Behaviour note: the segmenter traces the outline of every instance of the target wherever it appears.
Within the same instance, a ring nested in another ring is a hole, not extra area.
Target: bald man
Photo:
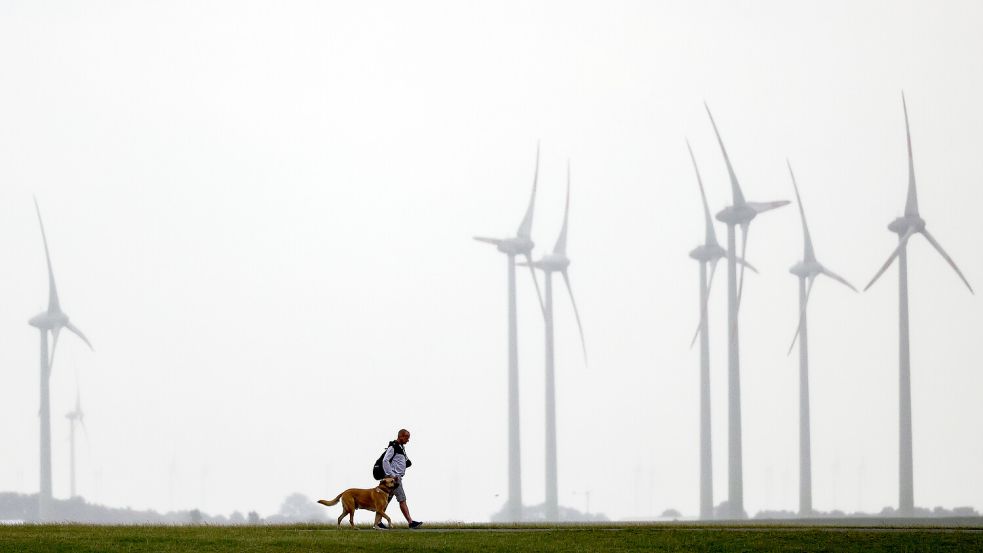
[[[407,522],[410,529],[416,529],[422,526],[422,522],[413,520],[409,512],[402,480],[406,471],[412,464],[406,455],[405,446],[410,441],[410,432],[405,429],[399,429],[396,440],[390,442],[388,448],[383,456],[382,465],[383,470],[387,476],[395,478],[398,485],[392,493],[397,499],[401,511]],[[387,528],[380,520],[377,526],[381,528]]]

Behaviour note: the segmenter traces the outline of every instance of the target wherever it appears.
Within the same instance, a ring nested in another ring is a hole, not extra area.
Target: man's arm
[[[382,467],[384,472],[387,476],[394,476],[391,461],[393,457],[395,452],[393,447],[389,446],[386,452],[383,457],[382,463]]]

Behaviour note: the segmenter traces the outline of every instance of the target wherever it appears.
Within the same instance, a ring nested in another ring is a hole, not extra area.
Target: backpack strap
[[[406,453],[404,446],[395,441],[390,442],[393,448],[395,453],[398,453],[403,456],[406,461],[406,466],[409,467],[411,463]]]

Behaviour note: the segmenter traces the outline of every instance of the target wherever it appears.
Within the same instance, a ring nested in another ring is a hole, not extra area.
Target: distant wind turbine
[[[70,498],[74,498],[77,496],[76,489],[76,461],[75,432],[76,424],[80,425],[85,432],[84,414],[80,405],[80,394],[77,386],[76,393],[76,400],[74,409],[65,415],[70,424],[70,432],[69,436],[70,442]]]
[[[817,261],[814,250],[797,184],[790,163],[787,162],[800,213],[804,240],[804,259],[790,268],[790,272],[799,278],[799,323],[789,349],[790,354],[798,338],[799,344],[800,385],[799,412],[799,444],[800,478],[799,512],[800,516],[809,516],[812,512],[812,499],[810,417],[808,358],[807,306],[814,281],[819,275],[825,275],[857,292],[856,288],[843,278],[829,270]]]
[[[707,520],[713,518],[713,492],[710,391],[709,364],[708,305],[710,290],[718,261],[727,256],[727,251],[719,245],[716,235],[699,170],[692,150],[687,139],[687,146],[693,165],[702,200],[705,223],[705,242],[691,251],[689,255],[700,263],[700,321],[690,346],[700,337],[700,519]],[[755,268],[738,258],[738,262],[756,272]],[[707,269],[710,265],[709,280]]]
[[[534,282],[541,310],[543,309],[542,297],[532,264],[531,253],[534,246],[531,235],[539,166],[539,148],[537,144],[536,160],[532,192],[527,209],[514,237],[500,239],[475,236],[475,240],[495,245],[499,251],[507,255],[508,294],[508,338],[509,342],[508,373],[509,471],[509,494],[507,508],[510,520],[519,521],[522,517],[521,474],[518,375],[516,295],[515,278],[516,256],[523,256],[527,263]]]
[[[40,412],[41,421],[40,444],[40,480],[39,503],[39,519],[43,521],[47,519],[49,506],[52,496],[51,473],[51,443],[49,389],[50,375],[60,330],[64,327],[79,337],[92,349],[91,344],[81,331],[69,321],[69,317],[61,310],[54,277],[49,250],[39,208],[35,198],[35,205],[43,240],[49,280],[49,304],[47,310],[29,319],[29,324],[39,329],[40,335],[40,371],[41,375]],[[50,354],[48,348],[48,332],[52,333],[53,339]]]
[[[710,419],[710,336],[708,326],[708,307],[710,295],[710,288],[713,284],[713,276],[717,271],[717,262],[727,256],[727,250],[723,249],[717,241],[717,233],[714,228],[707,197],[693,151],[687,139],[686,144],[700,190],[700,197],[703,201],[703,218],[706,224],[706,233],[703,244],[693,249],[688,255],[700,263],[700,322],[690,344],[690,348],[700,338],[700,518],[706,520],[713,519],[713,456],[711,444]],[[756,269],[742,259],[736,261],[757,273]],[[710,265],[710,278],[707,280],[707,265]]]
[[[899,361],[900,383],[899,418],[900,422],[899,437],[899,515],[910,516],[914,513],[912,455],[911,408],[909,326],[907,272],[907,254],[906,250],[909,239],[916,233],[921,234],[938,252],[953,269],[972,293],[973,289],[958,267],[926,228],[926,222],[919,216],[913,161],[911,138],[905,99],[902,92],[902,99],[905,118],[909,171],[908,188],[904,214],[889,224],[888,229],[899,235],[899,244],[876,274],[863,290],[868,290],[897,258],[899,266]]]
[[[728,327],[729,331],[728,348],[728,372],[729,392],[728,396],[729,444],[729,487],[728,504],[730,518],[746,518],[743,506],[743,487],[739,348],[738,309],[742,296],[744,265],[741,270],[740,287],[737,282],[737,264],[735,227],[740,226],[742,233],[741,259],[746,258],[747,237],[750,223],[759,214],[788,204],[788,201],[755,202],[746,202],[723,143],[708,106],[705,105],[728,169],[734,203],[716,214],[716,219],[727,224],[728,232]]]
[[[580,337],[585,364],[587,360],[586,348],[581,321],[570,283],[568,272],[570,261],[566,254],[570,185],[570,170],[568,162],[567,171],[567,193],[562,228],[552,253],[545,255],[531,265],[543,271],[545,278],[545,304],[544,309],[545,331],[545,397],[546,445],[545,449],[546,481],[545,515],[547,520],[554,521],[558,519],[557,451],[554,364],[554,350],[552,276],[554,272],[559,272],[563,278],[572,303]]]

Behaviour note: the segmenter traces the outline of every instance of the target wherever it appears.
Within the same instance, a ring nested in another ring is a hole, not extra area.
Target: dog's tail
[[[343,494],[344,493],[340,493],[334,499],[330,500],[321,499],[316,502],[318,503],[327,506],[331,506],[336,505]]]

